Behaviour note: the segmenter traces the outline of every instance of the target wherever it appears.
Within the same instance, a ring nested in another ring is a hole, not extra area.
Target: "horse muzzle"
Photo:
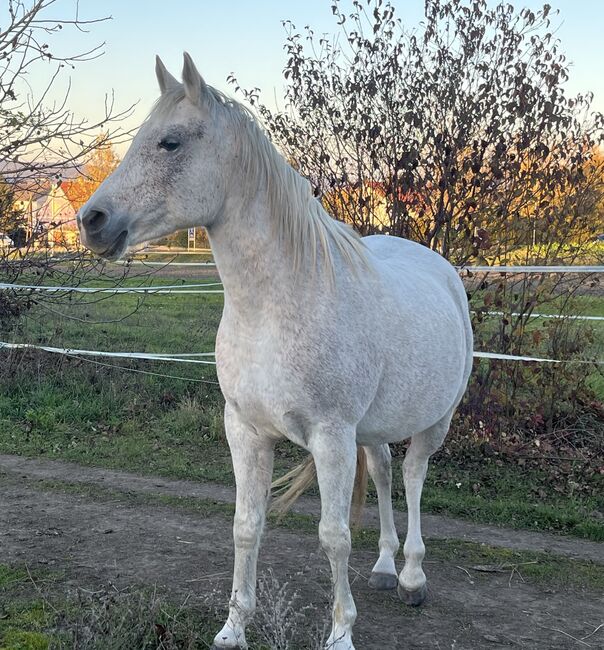
[[[124,219],[111,214],[110,210],[98,206],[86,204],[77,215],[77,222],[80,232],[82,243],[93,252],[106,259],[111,260],[119,259],[127,249],[129,232]]]

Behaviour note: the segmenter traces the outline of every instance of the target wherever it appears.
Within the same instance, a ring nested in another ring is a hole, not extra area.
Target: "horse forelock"
[[[233,128],[240,136],[241,154],[245,177],[249,180],[250,189],[263,185],[267,188],[270,207],[277,235],[284,246],[286,255],[293,259],[295,269],[299,269],[307,262],[314,267],[320,256],[326,271],[333,273],[334,249],[349,266],[366,265],[365,247],[360,237],[351,227],[330,217],[318,199],[313,196],[310,182],[291,167],[269,139],[253,114],[248,108],[211,86],[207,86],[204,105],[210,112],[211,118],[221,112],[229,128]],[[146,120],[168,118],[185,96],[184,86],[180,85],[162,93]]]

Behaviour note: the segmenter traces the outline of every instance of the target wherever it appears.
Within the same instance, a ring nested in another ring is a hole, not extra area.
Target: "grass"
[[[0,564],[0,650],[158,650],[200,650],[209,646],[223,619],[214,602],[216,595],[179,599],[150,587],[133,587],[118,589],[112,585],[77,585],[60,574]],[[431,561],[444,562],[466,573],[475,583],[487,580],[489,574],[502,573],[512,582],[516,580],[555,588],[577,586],[585,593],[585,589],[600,590],[604,585],[604,567],[585,562],[562,559],[539,553],[519,553],[459,542],[446,541],[429,541],[427,546]],[[270,575],[260,575],[258,590],[258,612],[248,628],[248,639],[253,647],[264,650],[288,647],[313,650],[321,646],[319,630],[328,610],[327,603],[300,608],[299,595]],[[376,543],[373,534],[355,538],[356,546]],[[394,608],[400,614],[400,604]]]
[[[90,386],[82,372],[91,371],[86,365],[78,374],[63,372],[60,386],[55,381],[24,392],[20,400],[15,396],[8,402],[5,395],[0,398],[0,407],[11,405],[11,414],[0,419],[0,449],[4,452],[63,459],[81,463],[177,478],[233,484],[230,456],[222,432],[221,399],[215,386],[204,387],[201,397],[181,393],[183,386],[173,386],[167,397],[165,385],[150,377],[143,391],[139,378],[129,386],[120,374],[119,388],[106,379],[97,382],[98,393],[87,402],[88,394],[81,395],[82,387]],[[513,527],[560,532],[598,541],[604,541],[604,523],[597,514],[604,509],[603,495],[563,495],[552,489],[547,475],[534,471],[528,474],[521,467],[499,466],[491,459],[479,459],[469,467],[470,458],[464,464],[450,461],[444,455],[431,464],[423,499],[423,511],[462,517],[473,521],[493,523]],[[281,474],[301,459],[304,453],[288,444],[280,444],[276,459],[276,471]],[[393,491],[396,508],[405,509],[401,467],[395,462]]]
[[[565,332],[569,335],[571,352],[553,352],[548,327],[561,322],[541,317],[532,317],[525,327],[514,332],[514,340],[522,340],[521,348],[514,348],[514,353],[547,358],[572,358],[604,360],[604,321],[583,321],[570,319],[564,322]],[[591,295],[577,295],[567,300],[564,296],[555,294],[540,305],[534,311],[539,315],[590,316],[604,317],[604,297]],[[476,348],[485,351],[500,351],[489,349],[489,344],[480,343],[496,335],[500,328],[502,318],[514,319],[507,316],[503,317],[498,314],[493,317],[486,316],[481,323],[475,323],[476,333]],[[588,384],[599,400],[604,401],[604,366],[594,367],[589,368]],[[472,303],[479,308],[483,306],[485,291],[472,291]],[[582,341],[579,346],[580,354],[576,354],[573,347],[575,340]],[[506,311],[501,308],[491,307],[487,311]],[[537,331],[539,338],[535,339]]]
[[[208,251],[190,252],[177,250],[178,251],[167,251],[148,253],[144,251],[133,256],[133,259],[138,260],[142,260],[146,262],[187,262],[191,263],[206,262],[215,262],[212,253]]]
[[[75,586],[73,577],[66,581],[63,576],[0,564],[0,650],[207,650],[224,621],[224,604],[221,596],[212,591],[203,596],[190,594],[179,599],[154,587],[131,587],[119,589],[113,585],[92,584]],[[307,606],[302,610],[296,606],[300,596],[284,584],[278,583],[272,575],[260,575],[258,587],[258,610],[246,633],[250,646],[259,650],[281,650],[286,647],[313,650],[323,647],[317,622],[325,619],[329,607]],[[10,576],[10,580],[2,582],[2,576]]]
[[[22,567],[10,567],[6,565],[0,564],[0,650],[47,650],[50,646],[51,636],[45,632],[52,618],[52,614],[46,606],[43,600],[36,595],[30,594],[25,599],[22,586],[29,582],[28,571]]]
[[[94,591],[74,590],[71,584],[67,585],[58,574],[40,573],[0,564],[0,650],[142,650],[195,650],[209,647],[219,622],[208,607],[185,607],[159,595],[154,589],[132,589],[118,590],[114,587],[97,587]]]
[[[64,459],[86,464],[187,479],[233,483],[229,452],[223,436],[222,415],[223,402],[212,366],[158,362],[108,361],[52,356],[32,351],[7,354],[0,370],[0,448],[1,452]],[[87,295],[36,306],[11,331],[0,332],[1,339],[79,348],[174,353],[212,351],[222,308],[222,295],[173,296],[163,294],[146,296],[126,295],[103,297]],[[599,541],[604,541],[604,489],[598,490],[602,477],[584,478],[588,491],[554,490],[547,474],[487,458],[478,449],[472,458],[452,459],[441,454],[431,466],[424,495],[424,510],[467,518],[474,521],[565,533]],[[301,451],[285,444],[278,448],[276,472],[284,471],[302,458]],[[580,295],[576,300],[577,313],[604,315],[604,299]],[[401,473],[395,470],[394,494],[397,507],[404,507]],[[175,278],[159,274],[143,278],[147,284],[176,284]],[[131,372],[148,371],[183,377],[187,380]],[[127,278],[126,284],[142,285],[142,278]],[[99,285],[99,279],[87,278],[88,285]],[[211,277],[186,282],[213,281]]]
[[[90,399],[89,377],[84,374],[89,368],[84,365],[74,377],[75,370],[62,373],[61,385],[55,379],[30,388],[6,401],[6,394],[0,398],[0,409],[12,413],[0,421],[0,448],[5,452],[70,460],[81,463],[194,480],[207,480],[233,484],[229,452],[222,431],[222,405],[219,391],[213,386],[205,387],[200,395],[190,395],[182,385],[174,385],[167,393],[164,382],[149,378],[143,383],[137,377],[130,386],[120,374],[117,387],[109,380],[97,381],[95,399]],[[442,453],[430,467],[424,495],[424,510],[515,527],[565,532],[600,541],[604,538],[604,524],[596,516],[604,506],[602,498],[584,495],[564,496],[552,489],[547,475],[534,471],[529,475],[520,467],[498,465],[495,458],[481,458],[470,466],[451,461]],[[285,471],[302,458],[302,451],[283,443],[278,448],[276,467],[278,472]],[[395,462],[394,483],[395,505],[404,510],[404,497],[400,469]]]
[[[540,483],[522,472],[508,469],[500,476],[491,481],[490,489],[483,494],[475,494],[471,488],[473,481],[457,488],[458,480],[452,487],[442,487],[438,472],[433,472],[427,482],[422,503],[423,511],[467,519],[478,523],[487,522],[505,527],[562,533],[599,542],[604,542],[604,523],[601,518],[602,499],[595,497],[551,497],[547,499],[535,497],[535,485]],[[404,507],[404,502],[400,498],[397,503],[399,509]],[[547,484],[546,478],[541,484]]]

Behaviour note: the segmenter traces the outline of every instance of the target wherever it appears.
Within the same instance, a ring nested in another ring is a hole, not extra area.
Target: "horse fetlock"
[[[378,547],[380,551],[380,559],[383,557],[388,557],[393,558],[397,555],[400,545],[398,537],[395,536],[391,537],[381,537],[379,542]]]
[[[383,574],[392,574],[397,576],[396,567],[394,558],[396,554],[389,549],[383,549],[377,561],[373,567],[372,573]]]
[[[414,565],[421,565],[422,562],[425,556],[425,546],[421,537],[418,539],[407,538],[405,542],[403,550],[406,561],[407,564]]]
[[[225,627],[230,625],[233,630],[241,630],[241,634],[243,635],[248,622],[253,616],[256,609],[256,600],[255,589],[248,592],[236,591],[232,596],[229,605],[229,616]]]
[[[407,562],[399,577],[399,584],[401,588],[408,592],[414,592],[419,590],[426,585],[426,577],[421,567],[422,566],[409,566],[409,562]]]
[[[349,640],[339,640],[332,643],[328,642],[325,646],[325,650],[355,650],[354,646],[351,639]]]
[[[325,650],[355,650],[350,632],[344,633],[339,633],[334,631],[330,636],[327,641],[325,646]]]
[[[238,621],[232,621],[230,616],[226,623],[220,632],[215,636],[211,650],[248,650],[248,646],[246,641],[244,629]]]

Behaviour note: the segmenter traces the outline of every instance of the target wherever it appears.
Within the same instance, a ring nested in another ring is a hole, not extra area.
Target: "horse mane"
[[[333,275],[334,263],[334,251],[350,266],[355,269],[360,265],[367,266],[365,246],[360,237],[350,226],[333,218],[327,213],[318,199],[313,196],[311,183],[290,166],[262,129],[253,113],[245,106],[211,86],[206,86],[207,105],[212,117],[219,114],[225,115],[231,126],[242,132],[242,161],[245,174],[259,185],[265,185],[268,192],[269,202],[278,236],[285,247],[285,254],[294,259],[294,270],[299,270],[304,260],[311,259],[314,269],[319,257],[328,272]],[[184,86],[180,85],[169,89],[160,96],[148,117],[169,115],[178,103],[185,98]]]

